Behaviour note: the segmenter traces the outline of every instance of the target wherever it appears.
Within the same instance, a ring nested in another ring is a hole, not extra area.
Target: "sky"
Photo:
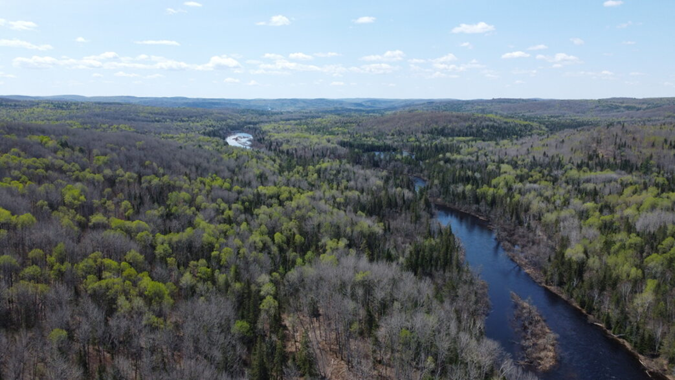
[[[177,96],[215,98],[444,98],[462,99],[529,98],[584,99],[616,97],[675,97],[675,22],[675,0],[414,0],[338,0],[0,0],[0,94],[41,96],[71,94],[90,96]]]

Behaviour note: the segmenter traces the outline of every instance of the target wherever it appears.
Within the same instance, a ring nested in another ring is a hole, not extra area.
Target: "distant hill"
[[[124,103],[148,106],[178,108],[182,107],[212,109],[247,109],[289,112],[300,111],[325,111],[338,110],[371,111],[395,109],[423,104],[433,103],[433,100],[403,99],[329,99],[227,99],[192,98],[180,97],[144,97],[122,96],[100,97],[87,97],[75,95],[63,95],[43,97],[36,97],[11,95],[1,97],[6,99],[21,100],[46,100],[86,102]]]
[[[377,99],[371,98],[323,99],[224,99],[173,97],[137,97],[129,96],[87,97],[75,95],[66,95],[38,97],[10,95],[0,97],[7,100],[58,101],[97,103],[119,103],[168,108],[196,108],[217,110],[221,109],[284,112],[315,111],[320,112],[384,112],[406,110],[416,110],[506,115],[531,119],[558,117],[589,119],[644,119],[652,121],[675,118],[675,98],[650,98],[646,99],[626,98],[615,98],[591,100],[519,99],[490,99],[468,100],[436,99]]]
[[[673,118],[675,114],[675,98],[650,98],[646,99],[626,98],[611,98],[607,99],[587,100],[522,99],[502,99],[459,101],[437,101],[421,105],[416,105],[410,108],[430,110],[475,113],[491,113],[516,116],[543,117],[549,116],[564,117],[629,119],[642,118],[652,119],[661,118]]]

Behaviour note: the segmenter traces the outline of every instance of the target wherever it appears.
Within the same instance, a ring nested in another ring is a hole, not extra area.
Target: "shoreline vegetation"
[[[552,369],[558,363],[557,342],[557,336],[549,327],[535,306],[531,304],[529,300],[524,300],[515,293],[511,291],[511,298],[514,302],[515,310],[514,316],[516,324],[516,331],[520,338],[519,343],[521,350],[522,357],[520,364],[533,368],[538,372],[546,372]]]
[[[457,212],[472,216],[486,223],[487,227],[495,231],[497,239],[502,246],[509,257],[512,260],[539,285],[552,292],[587,317],[589,322],[600,329],[607,337],[620,345],[638,359],[645,371],[651,378],[659,380],[675,380],[675,376],[669,375],[667,365],[661,360],[656,360],[645,356],[641,354],[626,340],[612,333],[605,325],[598,321],[596,317],[585,310],[574,300],[567,296],[562,290],[557,287],[546,284],[543,273],[537,268],[530,264],[524,256],[514,251],[513,247],[519,245],[517,241],[513,241],[514,234],[504,232],[510,229],[506,224],[497,222],[492,218],[485,214],[465,207],[454,205],[440,199],[432,199],[433,205],[449,209]]]

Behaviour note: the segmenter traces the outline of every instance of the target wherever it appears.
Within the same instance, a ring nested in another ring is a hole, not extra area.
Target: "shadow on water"
[[[513,355],[517,354],[516,336],[512,328],[513,305],[509,293],[514,292],[524,299],[530,298],[532,302],[539,310],[553,331],[558,335],[559,365],[547,373],[537,374],[543,379],[590,379],[594,380],[607,379],[650,379],[643,369],[638,360],[617,343],[607,338],[599,328],[589,323],[585,315],[568,304],[558,296],[534,282],[529,276],[508,257],[487,224],[475,217],[446,208],[439,207],[435,217],[442,225],[450,225],[454,233],[461,241],[466,252],[466,258],[471,268],[479,272],[482,279],[488,283],[492,310],[486,320],[486,336],[499,342],[505,350]]]

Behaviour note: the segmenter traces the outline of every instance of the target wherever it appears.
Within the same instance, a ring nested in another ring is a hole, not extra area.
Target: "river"
[[[489,286],[489,296],[492,308],[485,325],[486,336],[500,343],[506,351],[516,357],[518,350],[512,321],[514,308],[509,293],[514,292],[524,299],[530,298],[532,303],[537,307],[549,326],[558,336],[559,364],[549,372],[536,374],[543,379],[587,379],[591,380],[612,379],[646,380],[650,378],[636,358],[620,345],[607,337],[600,328],[588,322],[586,316],[547,289],[540,286],[509,258],[486,223],[475,217],[446,208],[437,207],[436,218],[442,225],[450,225],[454,234],[460,239],[465,250],[466,258],[470,266]],[[421,179],[413,178],[417,189],[425,184]]]

